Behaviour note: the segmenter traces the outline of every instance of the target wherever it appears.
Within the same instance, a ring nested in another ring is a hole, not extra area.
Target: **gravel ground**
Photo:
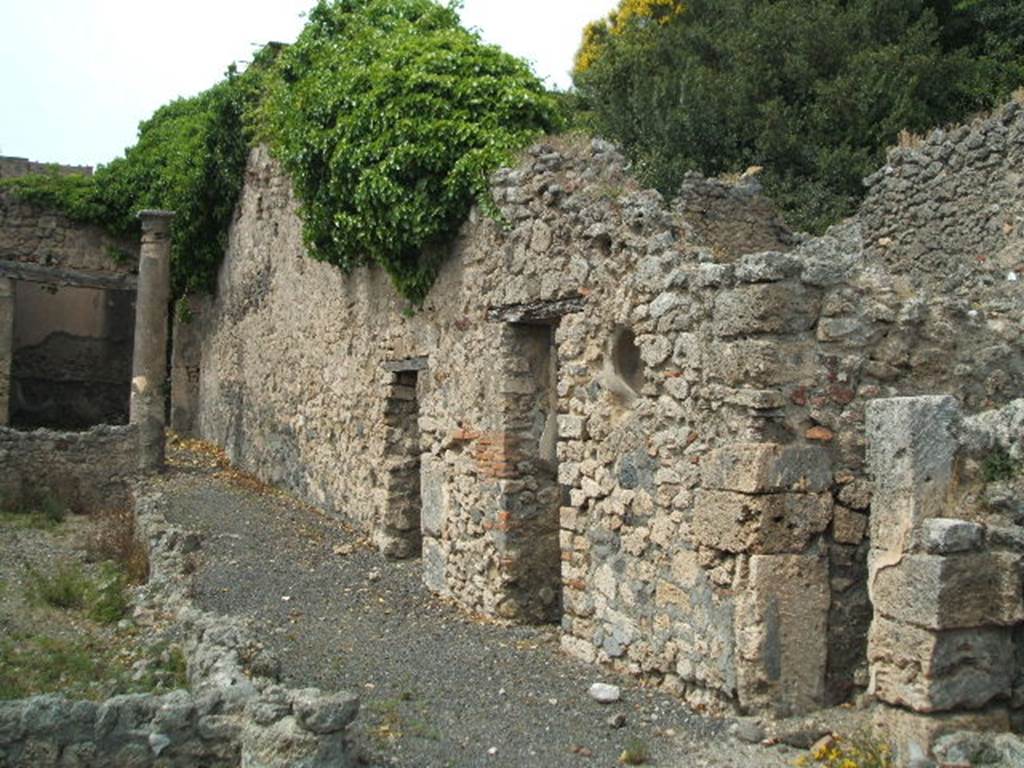
[[[509,627],[474,619],[449,604],[433,598],[420,581],[418,561],[386,562],[342,523],[228,470],[196,469],[197,462],[181,461],[179,450],[178,467],[160,481],[167,496],[169,521],[202,533],[203,543],[197,573],[197,601],[206,610],[249,617],[282,664],[282,677],[289,686],[358,691],[363,705],[353,732],[357,749],[366,765],[416,768],[487,766],[491,768],[617,766],[624,748],[641,747],[649,753],[649,765],[728,768],[789,765],[798,752],[782,747],[767,749],[740,743],[727,735],[727,722],[695,715],[678,701],[562,655],[555,627]],[[601,680],[622,686],[622,700],[605,706],[588,698],[588,686]],[[615,729],[606,722],[618,713],[625,716],[625,726]]]

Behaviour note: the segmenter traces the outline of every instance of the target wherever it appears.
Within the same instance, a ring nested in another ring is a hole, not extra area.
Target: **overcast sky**
[[[195,94],[218,81],[231,61],[248,61],[254,45],[270,41],[292,42],[304,24],[300,15],[315,3],[309,0],[0,0],[0,154],[48,162],[93,165],[111,160],[134,142],[138,123],[171,98]],[[464,0],[463,24],[479,29],[484,39],[530,61],[548,84],[564,88],[569,84],[568,72],[585,23],[608,13],[617,0]]]

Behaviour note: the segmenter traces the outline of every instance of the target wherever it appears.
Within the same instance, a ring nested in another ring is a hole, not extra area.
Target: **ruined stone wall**
[[[134,319],[134,272],[137,268],[138,243],[109,236],[100,227],[73,222],[62,215],[17,200],[12,194],[0,192],[0,275],[11,279],[14,309],[10,354],[1,355],[8,345],[0,344],[0,367],[10,376],[9,422],[24,429],[42,426],[64,429],[78,429],[101,423],[123,423],[127,421]]]
[[[917,155],[898,152],[874,183],[864,214],[815,239],[787,233],[749,178],[732,185],[690,178],[686,194],[672,205],[636,185],[615,149],[599,142],[542,144],[492,181],[503,223],[475,216],[464,228],[422,310],[409,314],[379,271],[364,268],[348,276],[304,257],[290,187],[262,150],[254,154],[201,350],[199,409],[202,434],[223,444],[239,464],[361,524],[392,555],[421,552],[426,584],[473,610],[512,619],[547,620],[559,613],[567,652],[658,681],[697,705],[793,713],[844,699],[868,684],[867,636],[872,614],[867,577],[872,486],[865,468],[864,408],[873,398],[936,392],[957,396],[970,412],[1017,397],[1024,368],[1016,272],[960,248],[958,236],[941,241],[943,270],[926,268],[915,243],[923,231],[970,232],[984,214],[971,207],[910,209]],[[1024,117],[1012,106],[971,130],[1003,136],[995,150],[961,137],[939,179],[983,163],[987,172],[947,183],[968,201],[985,196],[995,177],[1013,178],[1018,148],[1024,145]],[[409,500],[409,472],[419,461],[419,508]],[[745,198],[738,234],[721,222]],[[1017,230],[999,229],[1002,250],[1019,243]],[[945,147],[951,137],[937,134],[928,141]]]
[[[869,580],[874,610],[869,647],[872,692],[882,704],[876,716],[906,759],[916,751],[926,754],[942,734],[963,730],[1019,730],[1024,722],[1024,690],[1019,661],[1024,647],[1024,595],[1021,582],[1024,539],[1024,399],[965,419],[955,398],[932,396],[875,400],[868,408],[869,459],[875,483]]]
[[[138,240],[113,237],[99,226],[74,222],[59,212],[51,211],[17,199],[11,192],[0,191],[0,260],[24,262],[49,267],[100,273],[132,274],[137,268],[138,254]]]
[[[56,173],[62,175],[80,174],[85,175],[92,175],[93,170],[92,166],[80,166],[35,162],[24,158],[5,156],[0,156],[0,179],[17,177],[36,174]]]
[[[94,512],[107,509],[127,508],[131,502],[130,484],[137,471],[137,437],[134,427],[101,425],[85,432],[58,432],[42,429],[29,432],[0,427],[0,500],[6,504],[33,503],[50,496],[77,512]]]

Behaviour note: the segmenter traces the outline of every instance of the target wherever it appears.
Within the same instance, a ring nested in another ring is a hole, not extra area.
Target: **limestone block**
[[[442,596],[450,594],[445,574],[446,558],[445,550],[439,540],[425,535],[422,541],[422,563],[424,584],[433,592]]]
[[[701,461],[702,483],[705,488],[750,493],[769,493],[787,491],[819,492],[830,488],[832,478],[831,463],[828,451],[819,446],[783,445],[768,443],[734,443],[712,451]]]
[[[872,719],[875,731],[886,734],[888,740],[895,748],[898,764],[907,764],[915,756],[927,756],[935,743],[941,736],[961,731],[1005,732],[1011,727],[1008,712],[1001,708],[965,713],[939,713],[921,714],[898,707],[879,705],[875,709]]]
[[[958,630],[934,631],[876,616],[870,629],[868,655],[874,694],[889,704],[905,706],[921,712],[979,708],[998,697],[1008,696],[1011,690],[1014,651],[1010,629],[1001,627]]]
[[[947,518],[936,518],[925,521],[923,528],[923,536],[925,548],[929,553],[938,554],[947,554],[978,549],[981,545],[984,533],[983,527],[979,524],[963,520]]]
[[[773,710],[780,714],[796,714],[820,708],[824,700],[827,651],[827,624],[830,601],[827,560],[817,555],[755,555],[750,558],[747,584],[738,599],[734,621],[737,658],[737,693],[743,710]]]
[[[904,556],[897,565],[885,565],[883,556],[874,551],[869,561],[871,594],[876,613],[897,620],[932,629],[948,629],[1000,625],[1011,625],[1024,620],[1024,604],[1022,600],[1021,557],[1015,554],[982,552],[943,556],[925,554]]]
[[[739,339],[731,341],[714,343],[710,353],[715,364],[707,369],[710,379],[733,387],[740,386],[771,387],[798,379],[803,371],[809,367],[810,356],[806,345],[780,343],[776,340],[748,339]]]
[[[585,419],[579,416],[562,414],[558,415],[558,433],[559,437],[565,439],[582,440],[585,436]]]
[[[836,542],[841,544],[856,545],[862,541],[867,528],[868,520],[867,516],[840,506],[836,506],[834,512],[833,536]]]
[[[444,462],[431,454],[422,454],[420,461],[421,528],[424,536],[440,537],[445,525],[445,520],[447,503],[444,485]]]
[[[820,305],[820,293],[796,283],[780,282],[746,285],[719,293],[715,300],[713,315],[713,326],[716,334],[721,337],[728,337],[755,334],[792,334],[809,330],[816,324]]]
[[[793,494],[787,493],[753,496],[725,491],[702,491],[697,495],[693,528],[694,539],[699,543],[712,548],[737,553],[778,554],[804,551],[813,536],[825,530],[831,520],[832,500],[829,494]]]
[[[866,405],[866,433],[869,441],[867,457],[875,482],[871,518],[871,538],[873,547],[894,551],[906,551],[911,544],[912,531],[925,519],[944,516],[951,505],[949,497],[953,476],[953,464],[957,446],[952,430],[960,412],[956,400],[950,397],[914,397],[873,400]]]

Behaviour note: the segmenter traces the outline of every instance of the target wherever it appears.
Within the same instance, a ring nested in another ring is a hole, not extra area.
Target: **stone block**
[[[969,521],[947,518],[934,518],[924,522],[922,534],[925,548],[929,553],[938,554],[948,554],[973,550],[980,548],[985,531],[981,525]]]
[[[831,462],[828,451],[818,446],[784,445],[768,443],[734,443],[712,451],[701,462],[703,487],[710,489],[727,490],[745,493],[769,493],[789,491],[814,492],[825,491],[830,487],[832,479]]]
[[[755,555],[750,558],[746,584],[737,601],[735,617],[737,693],[741,707],[746,711],[773,711],[780,715],[797,714],[820,708],[824,704],[827,651],[827,625],[830,602],[827,559],[815,555]]]
[[[585,419],[580,416],[561,414],[557,416],[558,426],[558,434],[560,438],[565,439],[582,440],[585,436]]]
[[[777,340],[749,339],[737,339],[729,342],[718,342],[711,349],[711,357],[715,363],[707,371],[710,379],[732,387],[742,386],[771,387],[790,382],[800,378],[802,373],[809,367],[810,356],[806,345],[781,343]]]
[[[428,589],[439,595],[446,596],[450,593],[445,574],[446,566],[446,554],[441,542],[434,538],[425,536],[422,541],[422,558],[423,580]]]
[[[924,519],[944,516],[950,507],[950,494],[957,443],[953,431],[960,412],[957,402],[953,397],[913,397],[872,400],[866,407],[867,459],[875,481],[871,519],[872,546],[892,551],[906,551],[912,544],[912,533]]]
[[[9,401],[11,369],[13,358],[14,305],[14,281],[7,278],[0,278],[0,425],[7,425],[9,421]]]
[[[1011,625],[1024,620],[1024,603],[1022,599],[1021,560],[1019,555],[1004,553],[970,553],[946,556],[924,554],[904,556],[898,564],[886,566],[884,556],[874,550],[869,560],[871,594],[876,614],[930,629],[946,629]]]
[[[708,547],[734,553],[779,554],[800,552],[806,549],[812,537],[825,530],[831,520],[832,500],[829,494],[796,494],[784,493],[753,496],[725,491],[704,490],[697,495],[693,525],[694,540]]]
[[[912,758],[929,755],[935,742],[944,735],[963,731],[1004,732],[1010,729],[1010,720],[1007,710],[1001,708],[989,709],[979,712],[957,713],[939,713],[921,714],[898,707],[879,705],[874,710],[872,719],[875,731],[886,735],[887,741],[894,747],[897,765],[909,764]]]
[[[876,616],[870,629],[868,652],[873,690],[877,697],[889,704],[905,706],[921,713],[959,709],[977,709],[997,698],[1008,696],[1011,688],[1014,653],[1011,630],[1003,627],[934,631]]]
[[[781,282],[746,285],[720,292],[715,300],[713,315],[713,329],[720,338],[758,334],[793,334],[810,330],[817,322],[820,305],[820,293],[796,283]]]
[[[421,530],[425,536],[440,537],[445,525],[447,501],[444,486],[444,462],[431,454],[422,454],[420,463]]]
[[[868,519],[866,515],[855,512],[841,506],[836,506],[834,510],[833,537],[836,542],[841,544],[856,545],[862,541],[867,529]]]

